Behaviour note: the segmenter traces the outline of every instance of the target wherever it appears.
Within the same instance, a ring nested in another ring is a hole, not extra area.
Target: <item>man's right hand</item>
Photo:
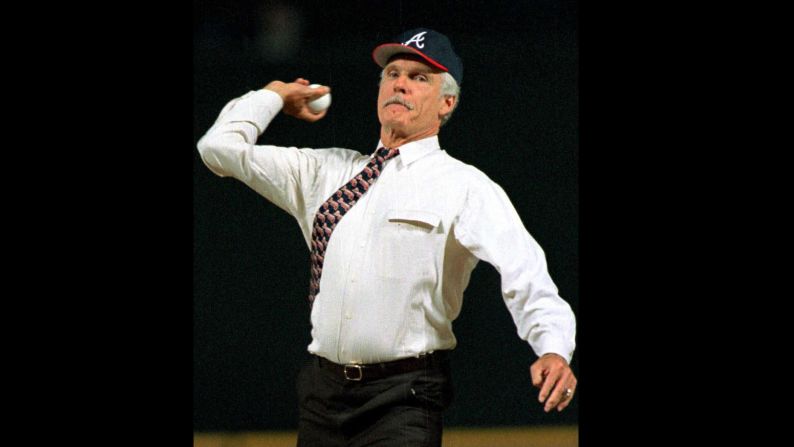
[[[283,98],[283,112],[294,117],[311,122],[314,122],[324,117],[327,113],[327,109],[317,113],[308,108],[308,102],[330,92],[330,88],[326,86],[315,88],[309,88],[310,83],[307,79],[299,78],[291,83],[285,83],[281,81],[273,81],[263,88],[276,92]]]

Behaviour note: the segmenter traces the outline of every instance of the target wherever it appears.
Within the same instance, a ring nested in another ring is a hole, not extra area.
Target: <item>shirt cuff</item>
[[[574,348],[572,347],[568,347],[567,344],[558,340],[544,340],[542,344],[542,348],[540,352],[536,353],[540,356],[551,353],[557,354],[564,358],[568,363],[570,365],[573,356]]]

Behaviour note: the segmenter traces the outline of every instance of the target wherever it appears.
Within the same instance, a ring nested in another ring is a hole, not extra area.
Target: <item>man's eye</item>
[[[416,75],[414,79],[421,82],[426,82],[428,81],[428,77],[425,75]]]
[[[398,76],[397,72],[393,71],[387,73],[387,76],[393,78]]]

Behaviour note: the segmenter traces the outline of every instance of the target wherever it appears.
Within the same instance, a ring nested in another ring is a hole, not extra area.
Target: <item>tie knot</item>
[[[386,160],[387,160],[396,156],[399,155],[399,149],[394,149],[383,147],[382,147],[378,149],[377,154],[378,156],[382,157]]]

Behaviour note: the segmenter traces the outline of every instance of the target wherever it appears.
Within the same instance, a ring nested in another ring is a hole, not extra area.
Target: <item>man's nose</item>
[[[405,76],[401,75],[396,78],[393,85],[393,90],[396,92],[405,94],[406,92],[406,81]]]

